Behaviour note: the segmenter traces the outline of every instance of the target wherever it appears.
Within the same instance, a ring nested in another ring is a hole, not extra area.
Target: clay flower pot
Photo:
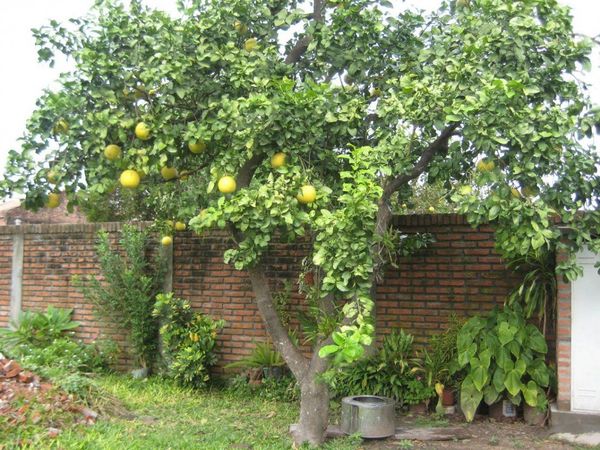
[[[453,390],[449,389],[444,389],[442,393],[442,406],[446,407],[455,405],[455,393]]]

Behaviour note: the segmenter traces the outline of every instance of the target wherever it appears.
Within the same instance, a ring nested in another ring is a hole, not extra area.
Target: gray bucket
[[[394,435],[396,426],[395,421],[395,403],[393,399],[379,396],[363,395],[358,396],[352,396],[343,398],[341,408],[341,430],[347,434],[353,434],[357,433],[364,438],[384,438]]]

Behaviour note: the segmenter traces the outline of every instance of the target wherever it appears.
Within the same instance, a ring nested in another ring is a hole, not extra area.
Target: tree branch
[[[250,279],[256,298],[257,305],[265,324],[267,331],[271,337],[276,348],[282,355],[288,366],[298,381],[302,380],[309,368],[309,362],[292,342],[289,336],[288,331],[282,324],[274,304],[265,271],[258,263],[255,267],[248,269]]]
[[[244,164],[240,169],[237,176],[236,183],[239,188],[243,188],[248,187],[257,168],[262,161],[264,156],[264,153],[257,153],[244,163]]]
[[[285,60],[285,64],[294,64],[299,61],[302,56],[306,51],[309,45],[312,40],[312,36],[304,36],[298,40],[287,56]],[[313,5],[313,12],[310,16],[317,22],[324,23],[323,10],[326,0],[314,0]]]
[[[383,201],[387,202],[393,193],[404,184],[420,176],[427,168],[429,164],[437,152],[444,148],[447,144],[448,139],[452,136],[460,124],[461,123],[454,123],[447,126],[435,140],[425,149],[416,163],[410,172],[398,175],[384,187]]]

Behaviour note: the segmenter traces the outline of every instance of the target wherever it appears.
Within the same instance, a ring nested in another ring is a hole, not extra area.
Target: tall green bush
[[[474,317],[467,321],[460,331],[457,338],[458,364],[465,372],[465,377],[461,385],[461,408],[467,420],[471,421],[479,404],[483,400],[489,405],[503,398],[507,398],[517,405],[523,400],[529,405],[544,409],[548,406],[544,388],[549,387],[550,373],[545,361],[547,350],[546,340],[535,326],[526,322],[522,308],[516,303],[512,308],[506,306],[502,311],[496,308],[486,317]]]
[[[113,247],[110,242],[109,235],[104,231],[98,232],[98,243],[96,247],[102,278],[92,276],[85,279],[76,279],[76,283],[87,298],[93,302],[99,315],[118,325],[129,332],[133,355],[140,366],[151,368],[156,359],[158,348],[158,335],[159,323],[152,314],[155,298],[161,289],[166,265],[164,259],[158,251],[148,257],[148,232],[126,224],[122,230],[118,245]]]
[[[182,385],[200,388],[205,386],[209,380],[209,368],[216,363],[217,358],[215,352],[217,332],[226,324],[223,320],[214,320],[208,316],[193,311],[190,304],[184,299],[174,298],[172,293],[158,295],[153,313],[154,317],[159,318],[162,324],[160,328],[160,335],[163,346],[163,353],[167,367],[167,374]]]

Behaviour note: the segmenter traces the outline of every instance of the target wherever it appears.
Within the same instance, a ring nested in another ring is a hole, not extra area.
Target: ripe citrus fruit
[[[478,171],[483,172],[489,172],[495,169],[495,165],[494,161],[486,161],[486,159],[482,159],[477,163],[476,167]]]
[[[297,196],[298,201],[303,204],[308,204],[314,202],[316,199],[316,190],[314,186],[310,185],[305,185],[301,187],[300,191]]]
[[[63,118],[60,118],[56,123],[53,130],[55,134],[64,134],[68,132],[69,130],[69,125],[67,121]]]
[[[173,236],[166,235],[168,236],[163,236],[161,240],[161,244],[166,247],[171,245],[173,240],[172,237]]]
[[[271,167],[275,169],[279,168],[285,165],[287,155],[286,154],[282,152],[278,152],[273,155],[271,159]]]
[[[58,176],[56,172],[52,169],[47,173],[46,177],[49,183],[52,184],[57,184],[58,179],[57,178]]]
[[[249,38],[251,39],[247,39],[244,44],[244,49],[249,52],[251,52],[256,49],[257,45],[257,39],[255,38]]]
[[[55,193],[49,193],[48,196],[47,200],[46,205],[48,208],[55,208],[59,206],[61,201],[61,198],[59,194]]]
[[[178,221],[177,221],[174,226],[176,231],[184,231],[186,228],[186,224],[182,222]]]
[[[143,123],[145,122],[141,122],[136,125],[135,130],[135,136],[141,140],[148,140],[150,137],[150,129],[147,124]]]
[[[469,185],[465,185],[460,187],[459,192],[462,195],[467,195],[471,194],[472,190],[472,187]]]
[[[197,154],[203,152],[206,148],[206,144],[203,140],[200,140],[196,141],[192,141],[188,143],[188,147],[191,152]]]
[[[225,176],[221,178],[220,178],[218,182],[218,189],[221,193],[225,193],[226,194],[231,193],[235,191],[237,186],[234,178],[230,176]]]
[[[129,169],[122,172],[120,176],[119,180],[122,186],[126,188],[134,189],[138,187],[140,183],[140,176],[136,170]]]
[[[160,172],[163,179],[168,180],[166,181],[173,179],[177,177],[177,171],[176,169],[171,167],[165,166],[166,167],[162,167]]]
[[[240,21],[238,20],[237,19],[234,23],[234,28],[238,34],[242,35],[246,33],[248,30],[247,26]]]
[[[114,144],[110,144],[105,147],[104,152],[105,157],[109,160],[112,161],[119,159],[121,155],[121,150],[120,146]]]

